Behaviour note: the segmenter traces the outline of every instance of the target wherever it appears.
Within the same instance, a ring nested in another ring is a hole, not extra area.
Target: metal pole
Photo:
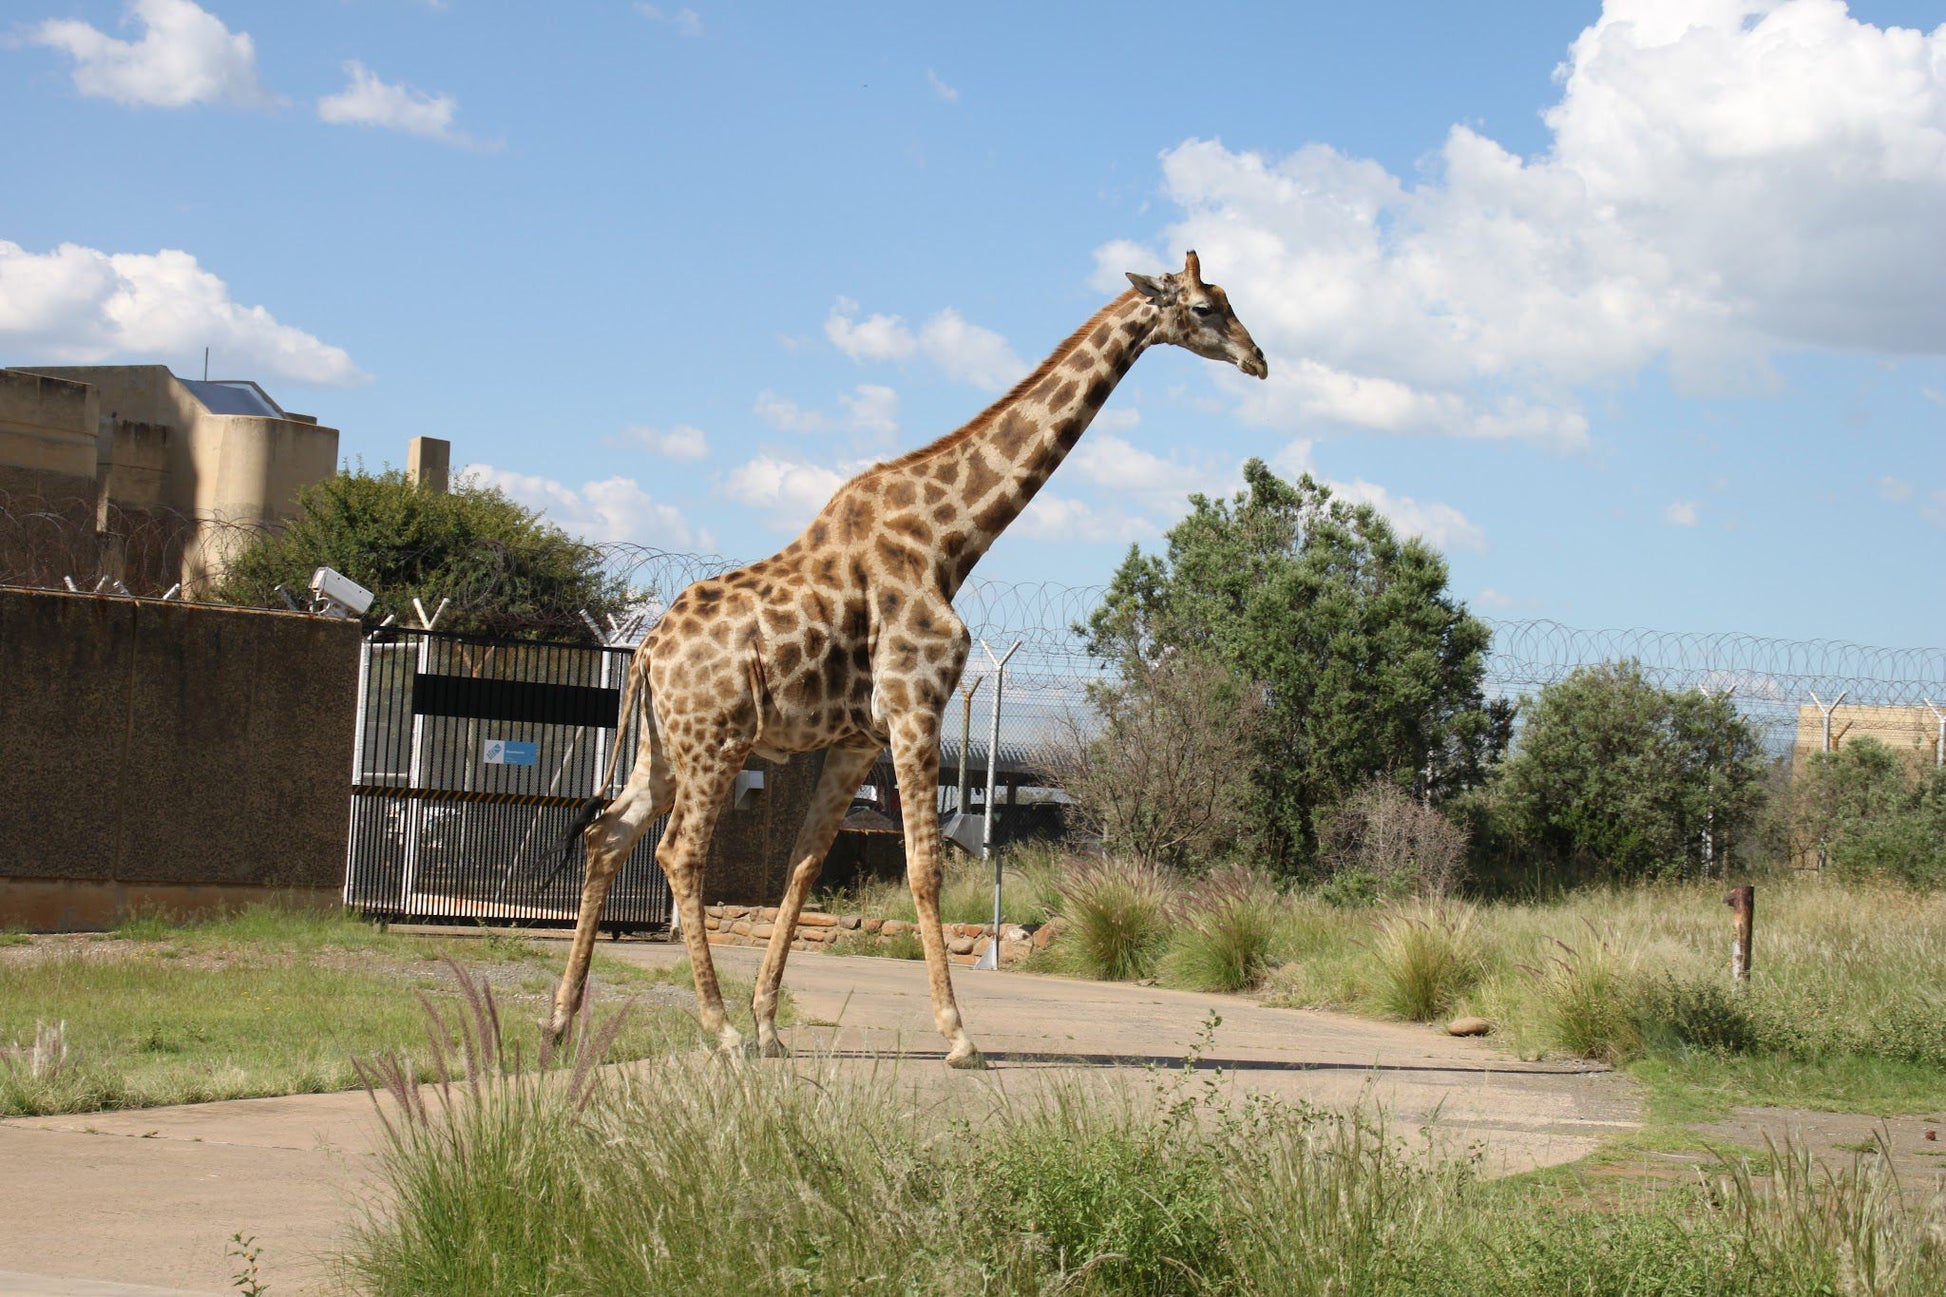
[[[956,811],[961,814],[967,813],[970,792],[969,763],[971,708],[973,698],[983,679],[976,677],[970,686],[962,686],[960,690],[963,704],[961,745],[959,759]]]
[[[1808,691],[1814,703],[1819,708],[1822,718],[1822,751],[1828,753],[1834,750],[1831,723],[1833,714],[1849,691],[1840,692],[1830,705],[1826,705],[1820,700],[1814,691]]]
[[[1928,698],[1924,701],[1938,723],[1938,733],[1936,739],[1935,766],[1946,766],[1946,713]]]
[[[1000,718],[1006,665],[1024,641],[1016,640],[1003,656],[996,659],[983,638],[980,645],[993,667],[995,686],[992,699],[988,767],[985,794],[985,812],[982,829],[982,859],[992,861],[994,870],[994,895],[993,928],[988,953],[990,965],[983,959],[979,965],[998,970],[1002,908],[1002,869],[999,859],[992,851],[996,818],[995,791]]]
[[[368,703],[371,660],[373,645],[370,640],[361,638],[356,694],[352,783],[354,790],[350,807],[350,825],[348,835],[348,859],[342,900],[348,906],[352,903],[357,876],[357,854],[359,805],[355,791],[363,780],[366,737],[366,710]]]
[[[1746,885],[1732,889],[1725,897],[1723,902],[1732,908],[1734,917],[1734,938],[1732,954],[1732,982],[1740,987],[1747,982],[1752,963],[1752,943],[1754,920],[1754,886]]]

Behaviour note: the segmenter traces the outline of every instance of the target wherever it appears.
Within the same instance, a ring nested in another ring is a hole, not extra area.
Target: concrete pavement
[[[829,1052],[864,1069],[885,1053],[921,1061],[905,1070],[934,1086],[1033,1087],[1064,1076],[1104,1074],[1115,1063],[1178,1065],[1213,1011],[1223,1018],[1202,1065],[1225,1067],[1240,1084],[1329,1106],[1381,1104],[1403,1130],[1429,1123],[1445,1145],[1482,1144],[1489,1170],[1502,1172],[1576,1160],[1639,1121],[1630,1085],[1620,1076],[1577,1066],[1519,1061],[1482,1041],[1452,1039],[1429,1028],[1370,1022],[1341,1015],[1261,1008],[1243,999],[1003,972],[956,970],[955,984],[970,1032],[996,1066],[986,1074],[948,1073],[923,1061],[943,1056],[944,1044],[933,1029],[922,964],[802,953],[793,958],[786,977],[802,1023],[787,1033],[799,1052]],[[266,1280],[279,1295],[335,1290],[323,1259],[342,1243],[362,1201],[372,1193],[379,1131],[364,1093],[256,1100],[0,1122],[0,1292],[89,1297],[164,1292],[228,1293],[239,1264],[225,1253],[234,1232],[257,1237]],[[655,942],[604,945],[608,954],[647,965],[675,962],[682,950]],[[718,963],[749,979],[761,952],[720,947]]]

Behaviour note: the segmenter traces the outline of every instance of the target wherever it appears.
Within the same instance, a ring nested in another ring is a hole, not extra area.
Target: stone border
[[[794,950],[825,950],[841,939],[887,946],[892,940],[915,932],[915,924],[904,920],[871,918],[856,914],[834,915],[808,910],[800,913],[790,948]],[[708,941],[713,945],[766,947],[775,929],[776,907],[757,907],[725,904],[705,906]],[[1000,962],[1003,967],[1015,964],[1048,945],[1061,925],[1057,922],[1031,927],[1004,923],[1001,928]],[[976,963],[992,943],[993,924],[943,924],[950,962],[964,967]]]

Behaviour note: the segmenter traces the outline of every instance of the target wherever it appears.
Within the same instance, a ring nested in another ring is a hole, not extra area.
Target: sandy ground
[[[787,1033],[800,1053],[831,1052],[843,1066],[874,1068],[887,1053],[901,1057],[901,1075],[949,1095],[954,1087],[1024,1088],[1079,1074],[1097,1078],[1122,1065],[1179,1065],[1213,1011],[1223,1018],[1201,1065],[1224,1067],[1238,1084],[1330,1106],[1381,1105],[1401,1130],[1428,1124],[1445,1146],[1480,1146],[1488,1171],[1503,1172],[1575,1161],[1640,1123],[1632,1086],[1614,1073],[1573,1063],[1525,1063],[1485,1041],[1452,1039],[1429,1028],[1372,1022],[1333,1014],[1262,1008],[1238,998],[1000,972],[956,971],[955,982],[969,1029],[994,1065],[986,1074],[950,1073],[936,1063],[945,1046],[933,1029],[922,964],[804,954],[792,959],[787,976],[802,1023]],[[334,1290],[321,1259],[340,1243],[372,1185],[377,1129],[369,1100],[362,1093],[241,1101],[0,1123],[0,1293],[92,1294],[229,1291],[239,1263],[225,1254],[234,1233],[256,1236],[266,1280],[279,1295]],[[606,953],[645,964],[674,962],[680,948],[634,942],[603,945]],[[725,948],[717,958],[745,978],[754,974],[759,951]]]

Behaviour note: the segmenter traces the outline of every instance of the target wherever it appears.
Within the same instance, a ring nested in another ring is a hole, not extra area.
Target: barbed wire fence
[[[1884,648],[1837,639],[1791,640],[1738,633],[1576,628],[1549,620],[1483,619],[1493,632],[1484,678],[1490,696],[1512,698],[1533,693],[1583,667],[1630,658],[1660,687],[1725,694],[1758,726],[1772,752],[1786,752],[1796,740],[1802,706],[1843,697],[1847,706],[1918,709],[1946,703],[1946,648]],[[210,600],[227,562],[268,533],[262,525],[74,500],[59,501],[0,492],[0,584],[157,597],[176,586],[185,597]],[[974,579],[963,588],[954,604],[973,635],[1001,653],[1017,639],[1022,642],[1008,669],[1002,746],[1037,747],[1059,733],[1070,715],[1087,711],[1087,686],[1104,678],[1104,665],[1088,655],[1076,629],[1101,602],[1107,588],[1044,582],[1017,583]],[[694,581],[732,570],[740,561],[717,555],[672,551],[628,541],[591,544],[602,570],[641,615],[635,636],[646,632],[669,601]],[[586,628],[576,615],[475,618],[491,628],[583,638]],[[464,613],[493,607],[498,569],[488,554],[465,589],[438,592]],[[989,667],[977,648],[967,666],[966,682],[983,681],[975,712],[983,718]]]

